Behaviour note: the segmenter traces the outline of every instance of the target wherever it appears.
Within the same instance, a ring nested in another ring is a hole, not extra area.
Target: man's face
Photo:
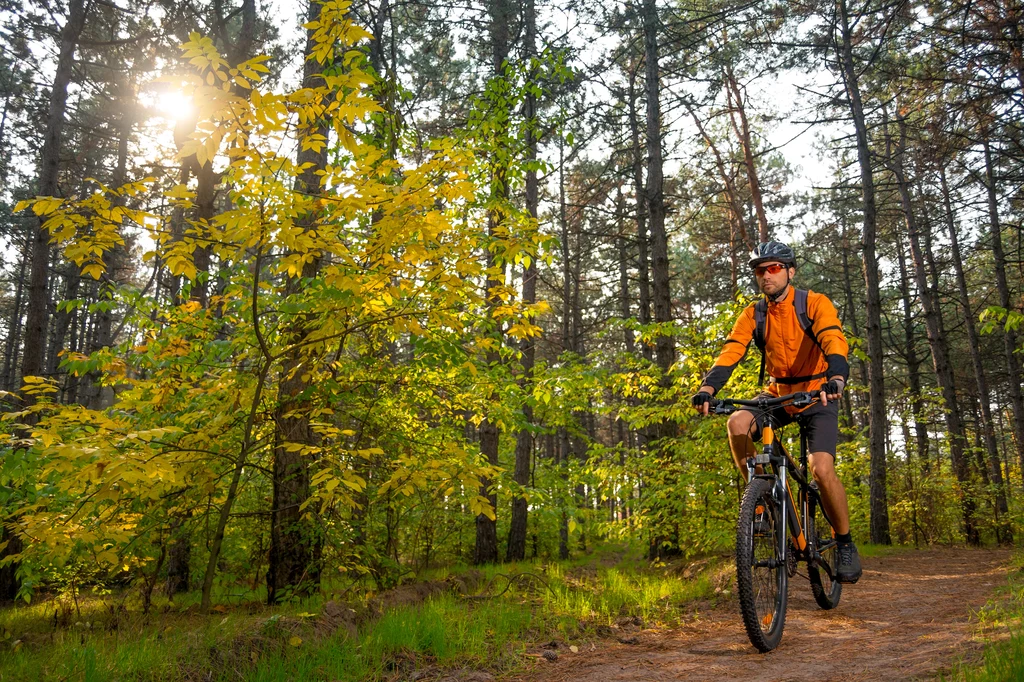
[[[780,262],[776,261],[759,264],[754,270],[756,281],[761,292],[771,297],[780,292],[788,285],[789,281],[795,272],[794,268],[788,268]]]

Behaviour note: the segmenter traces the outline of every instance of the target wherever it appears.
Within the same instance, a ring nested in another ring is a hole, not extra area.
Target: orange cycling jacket
[[[807,314],[812,322],[813,340],[801,327],[794,305],[795,288],[791,285],[785,298],[777,302],[769,302],[765,325],[765,367],[769,380],[768,392],[776,396],[816,389],[829,378],[839,376],[846,382],[849,373],[848,346],[835,306],[824,294],[807,291]],[[743,309],[718,358],[703,382],[717,393],[728,380],[735,368],[744,356],[754,336],[755,328],[755,303]],[[791,414],[800,411],[794,408],[786,408]]]

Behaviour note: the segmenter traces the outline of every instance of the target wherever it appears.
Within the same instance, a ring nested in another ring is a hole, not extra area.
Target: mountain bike
[[[755,400],[712,399],[710,407],[714,414],[727,415],[741,408],[752,408],[756,422],[761,428],[763,452],[747,459],[748,482],[741,502],[736,541],[736,565],[739,602],[746,631],[753,646],[763,653],[776,649],[781,640],[786,616],[788,589],[788,579],[797,575],[799,562],[807,563],[807,575],[817,604],[824,610],[835,608],[840,600],[842,585],[837,581],[838,555],[832,524],[822,504],[817,484],[807,474],[808,457],[806,439],[801,433],[799,463],[793,461],[778,435],[771,414],[773,409],[782,406],[807,407],[818,401],[819,392],[801,392],[775,398],[759,398]],[[790,480],[796,481],[796,497]]]

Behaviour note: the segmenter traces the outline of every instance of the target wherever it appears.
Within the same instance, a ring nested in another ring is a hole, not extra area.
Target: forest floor
[[[691,562],[652,563],[609,546],[567,562],[536,561],[461,570],[378,594],[364,603],[342,603],[316,598],[269,608],[258,599],[219,603],[210,613],[200,612],[193,600],[163,601],[145,615],[132,600],[133,592],[82,591],[74,601],[59,594],[39,597],[30,604],[0,609],[0,681],[251,682],[516,682],[704,680],[894,680],[946,678],[990,682],[1024,678],[1024,555],[1004,550],[937,547],[925,550],[866,546],[862,581],[844,588],[839,608],[826,612],[817,608],[806,580],[798,576],[790,582],[788,617],[781,646],[771,654],[758,655],[748,641],[739,615],[731,555],[713,554]]]
[[[633,637],[597,640],[577,648],[577,654],[561,647],[553,663],[540,656],[530,670],[512,679],[522,682],[649,680],[889,680],[930,679],[949,671],[956,662],[977,653],[981,646],[974,638],[979,612],[999,587],[1006,584],[1010,551],[936,548],[864,559],[864,575],[858,584],[844,586],[840,606],[828,612],[817,608],[808,583],[798,576],[790,581],[788,616],[781,646],[767,655],[758,654],[746,638],[735,599],[721,602],[694,622],[675,629],[638,631]]]

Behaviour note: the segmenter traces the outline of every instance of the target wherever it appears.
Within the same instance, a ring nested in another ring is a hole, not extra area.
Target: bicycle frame
[[[821,551],[831,545],[817,546],[817,534],[813,532],[813,520],[810,516],[812,499],[818,505],[830,526],[832,522],[823,504],[815,482],[808,477],[808,456],[805,435],[800,435],[800,464],[795,463],[776,435],[776,428],[770,414],[770,408],[788,404],[803,406],[812,404],[818,398],[816,393],[799,393],[782,397],[790,400],[760,398],[756,401],[718,401],[715,413],[731,413],[737,406],[756,407],[755,417],[761,424],[763,451],[747,459],[748,481],[756,477],[772,481],[774,499],[778,502],[782,513],[780,526],[783,530],[777,534],[779,560],[772,559],[768,568],[775,569],[780,561],[787,570],[790,548],[786,531],[793,539],[798,561],[802,560],[825,571],[831,580],[837,580],[831,566],[821,558]],[[789,482],[790,473],[798,485],[799,505]],[[760,466],[762,473],[756,472]]]
[[[816,484],[807,477],[807,456],[805,438],[801,435],[801,450],[799,466],[792,460],[781,441],[776,441],[775,428],[767,424],[762,428],[764,451],[760,456],[747,458],[748,475],[773,481],[773,494],[782,511],[781,527],[787,529],[797,552],[797,559],[812,563],[825,571],[831,579],[835,580],[831,566],[821,558],[821,551],[827,547],[818,547],[816,533],[812,533],[814,520],[810,519],[811,499],[820,506],[827,521],[832,523],[822,503]],[[780,532],[778,539],[781,562],[786,566],[791,548],[786,532]],[[756,473],[756,467],[759,463],[762,467],[767,463],[775,473]],[[790,476],[797,482],[799,505],[794,497]],[[782,454],[775,454],[776,447]]]

